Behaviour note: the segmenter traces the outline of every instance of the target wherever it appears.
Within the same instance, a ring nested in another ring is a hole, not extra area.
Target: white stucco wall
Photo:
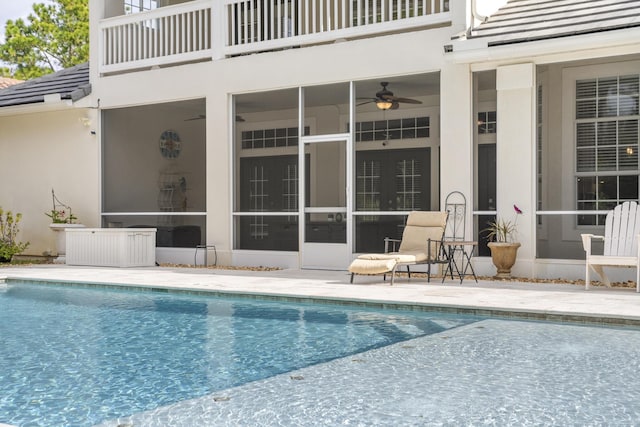
[[[60,200],[71,207],[75,216],[84,224],[91,227],[100,226],[100,160],[99,139],[90,132],[97,128],[95,110],[69,108],[64,110],[24,114],[10,115],[6,108],[0,116],[0,196],[0,208],[23,214],[19,240],[31,242],[24,255],[40,256],[55,252],[54,234],[49,228],[50,219],[44,214],[52,209],[52,187]]]

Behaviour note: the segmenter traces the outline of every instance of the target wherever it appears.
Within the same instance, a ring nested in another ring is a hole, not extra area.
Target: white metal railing
[[[222,58],[246,53],[326,42],[352,37],[360,37],[440,24],[450,21],[449,0],[196,0],[153,10],[105,19],[100,22],[100,73],[106,73],[182,62]]]
[[[110,18],[101,22],[101,72],[105,73],[127,69],[152,66],[172,62],[192,61],[211,57],[211,35],[212,25],[211,0],[184,3],[144,12]]]

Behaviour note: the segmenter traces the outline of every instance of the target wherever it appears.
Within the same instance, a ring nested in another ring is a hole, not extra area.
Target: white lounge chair
[[[610,286],[610,281],[604,272],[603,267],[636,267],[636,291],[640,292],[640,242],[640,211],[636,202],[624,202],[607,213],[605,224],[605,236],[586,234],[581,235],[584,249],[586,253],[586,266],[585,289],[590,289],[590,270],[593,269],[602,279],[606,286]],[[592,255],[591,250],[591,240],[604,240],[604,246],[603,255]]]
[[[410,265],[427,264],[427,277],[430,282],[431,270],[431,263],[447,263],[442,245],[442,241],[447,220],[447,212],[414,211],[409,213],[401,240],[385,238],[385,254],[363,254],[353,261],[349,267],[351,274],[350,282],[353,283],[354,275],[359,274],[367,275],[376,274],[383,274],[386,280],[386,273],[391,273],[391,285],[393,285],[396,269],[405,265],[410,278]],[[394,248],[398,242],[400,247]]]

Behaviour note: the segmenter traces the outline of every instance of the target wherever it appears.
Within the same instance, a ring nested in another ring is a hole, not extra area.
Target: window
[[[397,209],[400,210],[415,210],[426,209],[426,204],[421,200],[423,175],[422,177],[423,161],[420,159],[401,159],[396,161],[396,174],[395,172]]]
[[[291,127],[289,128],[285,128],[265,129],[245,131],[242,132],[242,148],[247,149],[264,148],[283,147],[298,146],[298,127]],[[309,135],[309,127],[305,127],[305,135]]]
[[[360,122],[356,123],[356,130],[355,134],[356,142],[381,141],[400,139],[428,138],[430,135],[430,117],[416,117],[414,118],[408,118]]]
[[[235,45],[279,39],[299,35],[298,25],[296,17],[297,3],[287,0],[270,1],[254,0],[253,1],[231,2],[228,6],[228,11],[231,15],[233,23],[230,27],[231,44]]]
[[[380,199],[381,161],[373,159],[359,159],[357,169],[357,185],[356,204],[359,209],[366,211],[376,211],[380,210]]]
[[[497,118],[496,111],[491,111],[487,112],[479,112],[478,115],[477,126],[478,124],[478,134],[495,134],[497,130]]]
[[[440,9],[439,2],[434,3],[422,2],[388,2],[380,0],[368,0],[360,1],[353,1],[352,7],[353,15],[352,26],[365,25],[418,17],[436,13],[449,12],[449,0],[445,0]]]
[[[609,210],[621,202],[628,200],[638,200],[638,171],[639,126],[640,120],[638,106],[640,82],[640,75],[610,77],[580,80],[576,80],[576,103],[575,130],[577,210]],[[604,215],[579,215],[577,225],[604,225]]]
[[[152,10],[157,8],[157,0],[124,0],[125,14],[131,14],[136,13],[148,10]]]

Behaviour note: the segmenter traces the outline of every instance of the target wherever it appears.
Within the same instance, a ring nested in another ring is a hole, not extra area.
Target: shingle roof
[[[75,101],[82,98],[91,92],[91,88],[89,82],[89,64],[85,63],[15,85],[0,90],[0,107],[4,107],[38,103],[44,102],[45,95],[56,94],[60,94],[61,99],[69,99]]]
[[[467,35],[467,39],[482,38],[489,38],[487,46],[493,46],[564,37],[635,27],[640,27],[640,0],[510,0],[485,22],[480,24]]]
[[[0,89],[3,89],[16,84],[21,83],[24,81],[5,77],[0,77]]]

